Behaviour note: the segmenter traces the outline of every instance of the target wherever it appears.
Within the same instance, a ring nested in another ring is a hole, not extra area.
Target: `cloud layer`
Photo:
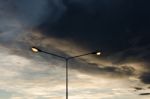
[[[120,21],[125,17],[116,18],[119,16],[126,15],[125,10],[121,14],[117,15],[118,11],[114,14],[109,12],[114,11],[124,4],[123,0],[114,4],[108,0],[96,2],[96,0],[74,0],[63,1],[61,0],[14,0],[13,2],[10,0],[1,0],[0,3],[0,65],[0,98],[7,99],[50,99],[48,98],[57,99],[65,99],[65,62],[61,59],[41,53],[33,54],[30,50],[31,46],[36,46],[46,51],[59,54],[67,57],[82,54],[90,51],[95,50],[95,46],[102,48],[102,56],[98,57],[93,55],[72,60],[69,63],[69,97],[72,99],[117,99],[115,98],[124,99],[130,99],[135,98],[144,99],[148,99],[146,95],[140,93],[149,93],[150,76],[149,59],[149,46],[146,42],[142,47],[140,41],[149,42],[143,39],[146,37],[137,38],[134,41],[128,40],[132,46],[128,46],[125,39],[130,37],[128,33],[123,35],[118,33],[108,35],[110,31],[114,32],[119,31],[125,26],[130,23],[128,19],[127,23],[120,27],[115,24],[116,28],[110,28],[105,31],[107,23],[112,23],[110,26],[114,25],[113,21],[120,25]],[[118,38],[125,38],[124,40],[119,39],[122,44],[118,43]],[[124,31],[134,30],[126,28]],[[115,15],[110,17],[115,19],[110,19],[109,15]],[[101,29],[98,28],[102,25]],[[105,41],[107,43],[101,43]],[[113,42],[109,44],[111,40]],[[114,6],[118,8],[113,8]]]

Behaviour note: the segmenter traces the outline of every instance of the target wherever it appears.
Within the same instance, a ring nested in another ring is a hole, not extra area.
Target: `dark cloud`
[[[63,0],[0,0],[0,47],[9,48],[8,54],[6,50],[6,60],[2,60],[3,63],[1,68],[5,68],[9,64],[11,68],[7,69],[2,72],[6,73],[9,72],[8,76],[12,76],[9,70],[14,72],[12,68],[20,69],[23,64],[23,71],[18,73],[23,73],[23,76],[27,76],[27,79],[33,80],[35,80],[31,78],[44,77],[50,74],[53,79],[53,72],[57,69],[58,75],[55,75],[54,78],[58,80],[62,79],[62,75],[59,73],[64,72],[65,62],[58,58],[41,53],[33,54],[30,50],[30,46],[37,46],[49,52],[56,53],[60,55],[69,56],[77,55],[91,50],[95,50],[99,49],[103,52],[99,59],[98,57],[90,56],[87,58],[76,59],[69,62],[69,68],[71,73],[77,76],[74,72],[81,73],[85,74],[94,76],[98,76],[97,80],[102,76],[115,79],[128,78],[133,77],[134,87],[140,82],[137,82],[137,75],[143,84],[150,84],[150,70],[149,66],[150,52],[150,36],[149,34],[150,30],[149,28],[150,24],[149,1],[131,0]],[[127,64],[131,62],[143,62],[147,66],[138,66],[141,68],[137,71],[136,67]],[[133,88],[140,91],[144,89],[143,85],[138,87]],[[40,70],[44,68],[45,65],[49,67],[45,68],[48,73],[44,71],[40,72]],[[2,82],[8,86],[12,84],[10,84],[4,80]],[[2,53],[2,59],[5,54],[5,48]],[[149,95],[149,93],[143,93],[139,95]],[[110,65],[106,65],[103,61],[104,60]],[[141,70],[145,70],[148,72],[145,73]],[[12,66],[12,64],[21,67]],[[8,79],[7,76],[7,75],[3,77]],[[33,60],[36,63],[32,63]],[[43,82],[49,82],[44,80]],[[45,88],[50,85],[48,84]],[[26,79],[25,77],[21,79]],[[54,70],[51,68],[55,68]],[[129,82],[125,82],[125,84]]]
[[[138,94],[141,95],[150,95],[150,93],[140,93],[142,94]]]
[[[43,32],[44,35],[48,36],[52,36],[60,39],[69,39],[73,40],[77,44],[88,49],[93,50],[99,49],[103,52],[101,57],[112,62],[113,64],[117,65],[129,63],[133,63],[140,62],[144,64],[145,65],[141,68],[147,69],[149,72],[149,66],[150,52],[149,54],[150,47],[149,32],[150,32],[149,28],[150,22],[149,23],[150,17],[149,19],[150,14],[148,10],[150,8],[147,4],[150,2],[148,0],[147,3],[142,1],[136,0],[136,2],[133,0],[122,0],[118,1],[104,0],[99,1],[95,0],[87,0],[89,1],[81,0],[66,0],[66,9],[62,15],[57,21],[52,24],[51,22],[47,21],[39,25],[38,29]],[[94,67],[97,67],[94,71],[98,70],[98,73],[103,71],[110,72],[116,72],[116,68],[112,66],[112,68],[105,68],[103,69],[96,66]],[[46,19],[49,20],[51,19]]]
[[[79,44],[83,45],[89,48],[94,50],[100,48],[104,52],[105,56],[115,54],[121,51],[134,48],[138,49],[149,45],[149,33],[148,35],[149,30],[147,28],[149,25],[148,21],[143,21],[149,18],[149,13],[146,12],[149,7],[148,5],[143,6],[145,5],[137,0],[135,4],[133,0],[122,0],[118,1],[104,0],[99,1],[95,0],[57,0],[52,0],[50,1],[46,0],[44,1],[36,0],[28,1],[30,0],[23,1],[25,0],[15,0],[12,4],[10,0],[6,1],[2,0],[1,3],[3,9],[5,5],[10,7],[4,9],[4,13],[10,14],[10,17],[16,17],[22,24],[30,27],[34,26],[35,28],[38,24],[37,30],[38,29],[45,32],[43,33],[48,36],[53,36],[61,38],[67,38],[72,39]],[[148,50],[143,49],[137,51],[133,50],[129,52],[125,52],[119,61],[123,61],[126,57],[125,55],[136,57],[137,57],[137,53],[140,57],[149,58],[149,53],[144,53]],[[13,29],[14,34],[18,34],[18,32],[23,32]],[[138,8],[139,4],[141,7],[141,9]],[[139,37],[141,39],[135,39]],[[9,21],[7,24],[11,22]],[[14,22],[11,23],[14,24]],[[16,27],[19,28],[21,27]]]
[[[13,2],[10,0],[1,0],[0,3],[0,23],[3,23],[1,24],[0,25],[0,30],[2,35],[1,36],[2,38],[0,39],[5,39],[5,41],[10,40],[16,40],[15,37],[17,35],[23,35],[24,33],[25,32],[30,30],[36,27],[40,24],[48,20],[46,19],[49,18],[50,18],[49,22],[52,23],[59,19],[59,18],[65,10],[65,7],[61,0],[43,0],[45,1],[37,0],[13,0]]]
[[[149,22],[145,20],[149,20],[149,17],[144,17],[146,16],[150,16],[148,12],[146,12],[149,7],[147,5],[145,6],[141,4],[144,4],[138,1],[137,0],[135,4],[133,0],[123,0],[114,2],[110,0],[105,1],[103,0],[99,1],[95,0],[88,0],[87,2],[84,0],[76,0],[78,1],[72,0],[68,3],[68,4],[66,7],[68,9],[64,12],[62,17],[56,22],[52,24],[48,21],[44,23],[42,23],[39,27],[40,30],[44,31],[44,34],[48,36],[54,36],[60,38],[66,38],[73,39],[74,41],[92,49],[96,49],[100,48],[107,55],[108,55],[129,49],[137,48],[138,49],[142,47],[148,46],[150,41],[149,40],[150,35],[147,33],[150,31],[147,27],[149,26]],[[129,52],[130,56],[136,57],[136,52],[141,54],[145,51],[144,49],[142,53],[141,50],[134,52],[133,51]],[[139,4],[141,7],[141,9],[138,8]],[[128,52],[124,53],[128,55]],[[136,38],[141,38],[137,40]]]
[[[70,68],[73,69],[77,70],[83,73],[86,73],[91,75],[95,75],[99,76],[101,75],[105,76],[103,75],[110,77],[108,76],[113,77],[123,77],[134,76],[135,74],[135,69],[129,66],[119,66],[121,67],[113,66],[105,66],[91,63],[87,64],[80,62],[82,63],[78,62],[80,63],[76,62],[74,63],[72,60],[70,63],[70,66],[71,64]]]
[[[139,87],[134,87],[135,91],[143,90],[143,88]]]
[[[100,49],[104,53],[101,57],[112,62],[112,63],[117,65],[122,64],[137,62],[141,62],[145,64],[142,68],[149,70],[149,65],[150,53],[149,54],[150,47],[150,43],[149,36],[150,29],[148,28],[150,24],[149,19],[150,14],[148,9],[150,9],[149,5],[146,4],[150,1],[144,2],[137,0],[136,1],[132,0],[122,0],[118,1],[104,0],[99,1],[95,0],[87,0],[89,1],[81,0],[66,0],[65,3],[66,9],[58,20],[52,24],[51,22],[47,21],[39,25],[38,29],[43,32],[44,35],[64,39],[71,39],[75,42],[80,46],[85,47],[92,50]],[[78,67],[72,66],[73,69],[78,69],[79,71],[93,74],[110,73],[118,75],[130,75],[134,74],[134,68],[129,66],[118,67],[114,66],[109,66],[103,67],[96,65],[85,65],[86,67],[78,65]],[[148,71],[148,75],[143,74],[139,79],[144,83],[149,84],[148,77],[149,73]],[[50,18],[46,19],[50,21]]]
[[[44,44],[45,40],[50,39],[52,37],[62,40],[66,40],[70,39],[76,43],[80,47],[84,47],[88,49],[93,50],[99,49],[102,50],[102,58],[111,61],[112,65],[87,64],[83,63],[77,62],[71,65],[71,68],[86,73],[99,75],[100,74],[105,74],[111,76],[119,77],[126,76],[130,76],[134,75],[135,70],[133,67],[126,65],[122,66],[118,66],[118,64],[124,64],[124,63],[141,61],[147,63],[149,62],[150,56],[150,48],[149,31],[150,33],[149,24],[150,26],[149,19],[149,5],[143,5],[143,2],[138,0],[122,0],[117,1],[107,0],[59,0],[43,0],[45,1],[37,0],[16,0],[12,2],[11,0],[0,0],[0,22],[4,24],[0,24],[0,31],[3,31],[0,35],[0,43],[5,40],[5,44],[10,45],[10,43],[14,43],[20,46],[21,49],[28,49],[32,45],[39,46],[42,48],[48,49],[48,51],[57,52],[67,56],[71,55],[66,52],[70,49],[72,53],[74,52],[72,47],[75,46],[67,43],[62,46],[59,40],[59,44],[55,44],[56,40],[53,41],[49,40]],[[15,36],[27,31],[31,28],[30,27],[40,31],[43,33],[39,38],[32,37],[32,34],[28,35],[32,38],[30,39],[23,39],[19,42],[14,42],[21,38]],[[150,83],[150,72],[141,75],[140,78],[143,83],[148,84]],[[25,55],[23,56],[30,57],[28,54],[19,52],[15,51],[14,54]],[[148,65],[141,68],[146,68],[149,72],[149,65]],[[48,60],[49,56],[46,56],[45,60]],[[68,45],[71,47],[67,49]],[[8,8],[4,7],[8,5]],[[13,42],[10,41],[11,38]],[[54,43],[54,45],[51,44]]]
[[[140,47],[132,47],[128,49],[118,52],[115,53],[109,56],[108,55],[108,59],[113,60],[111,61],[115,64],[118,64],[130,62],[138,62],[136,61],[141,62],[145,62],[149,63],[150,55],[149,51],[148,51],[150,48],[149,44],[148,46]],[[149,68],[149,66],[147,63],[146,67]]]
[[[146,72],[148,73],[143,73],[140,77],[141,81],[146,84],[150,84],[150,72]]]

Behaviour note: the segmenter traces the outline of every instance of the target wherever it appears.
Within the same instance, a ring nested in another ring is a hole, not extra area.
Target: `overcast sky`
[[[41,53],[34,53],[30,50],[32,46],[36,46],[43,50],[67,57],[86,53],[97,50],[101,51],[101,56],[90,55],[69,61],[69,99],[149,99],[150,95],[150,51],[150,33],[150,12],[149,1],[133,0],[0,0],[0,74],[0,99],[65,99],[65,63],[63,59]]]

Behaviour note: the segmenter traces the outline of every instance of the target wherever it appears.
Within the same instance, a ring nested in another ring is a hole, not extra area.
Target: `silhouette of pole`
[[[68,80],[69,75],[68,74],[68,63],[69,59],[66,59],[66,99],[68,99],[68,85],[69,81]]]

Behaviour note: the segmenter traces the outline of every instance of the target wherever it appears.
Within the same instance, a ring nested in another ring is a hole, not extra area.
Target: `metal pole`
[[[53,53],[47,52],[37,48],[38,47],[32,47],[32,51],[37,53],[38,52],[42,52],[46,54],[47,54],[58,57],[65,59],[66,65],[66,99],[68,99],[68,80],[69,82],[68,77],[69,79],[68,74],[68,64],[69,60],[83,56],[84,56],[92,54],[100,55],[102,53],[99,52],[95,52],[97,51],[89,53],[75,56],[71,57],[64,57]]]
[[[66,99],[68,99],[68,59],[66,59]]]

